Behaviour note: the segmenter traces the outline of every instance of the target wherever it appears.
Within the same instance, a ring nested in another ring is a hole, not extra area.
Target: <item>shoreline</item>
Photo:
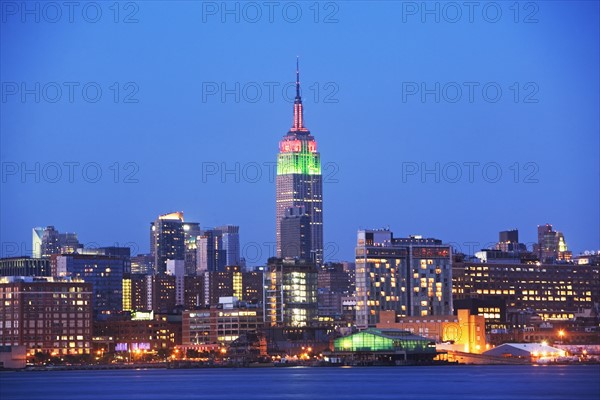
[[[128,364],[120,364],[53,366],[30,366],[18,369],[4,368],[0,368],[0,372],[41,372],[64,371],[85,371],[118,370],[181,369],[240,369],[303,368],[348,368],[371,367],[431,367],[452,366],[456,367],[483,366],[537,366],[541,367],[552,366],[587,366],[600,365],[600,362],[556,363],[515,363],[511,364],[505,363],[484,363],[480,364],[470,363],[441,363],[419,364],[407,364],[399,365],[387,364],[365,365],[348,365],[325,363],[320,364],[278,363],[234,364],[210,365],[190,362],[173,364],[174,363],[162,363]]]

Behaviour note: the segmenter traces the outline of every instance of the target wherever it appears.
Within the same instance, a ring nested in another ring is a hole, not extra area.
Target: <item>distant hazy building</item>
[[[61,233],[54,228],[54,226],[49,226],[45,228],[38,227],[33,228],[32,237],[32,253],[35,258],[49,257],[54,254],[74,253],[79,249],[83,247],[78,241],[76,233]]]
[[[568,249],[563,233],[558,231],[554,231],[551,224],[547,224],[543,225],[538,225],[538,243],[534,247],[534,251],[537,252],[539,259],[542,263],[551,263],[559,261],[570,261],[572,258],[572,254]]]
[[[386,229],[380,230],[359,230],[356,251],[356,324],[360,327],[373,326],[379,322],[379,312],[383,310],[395,311],[399,317],[411,316],[452,315],[452,255],[450,246],[442,244],[441,240],[416,236],[405,238],[394,238],[392,232]]]
[[[50,260],[46,258],[14,257],[9,258],[4,258],[0,259],[0,276],[51,276],[51,269]]]
[[[0,346],[15,346],[22,345],[26,346],[30,355],[40,352],[57,355],[76,354],[89,354],[91,349],[92,329],[92,284],[79,281],[62,280],[57,278],[5,277],[0,279],[0,342]]]
[[[311,253],[312,244],[310,218],[308,214],[306,214],[305,207],[302,206],[298,207],[292,207],[285,210],[285,214],[280,222],[281,258],[299,258],[309,260],[313,260],[313,256]]]
[[[316,322],[318,308],[317,301],[317,270],[314,263],[301,259],[292,259],[270,258],[265,275],[265,322],[271,326],[296,327],[306,327],[311,326]]]

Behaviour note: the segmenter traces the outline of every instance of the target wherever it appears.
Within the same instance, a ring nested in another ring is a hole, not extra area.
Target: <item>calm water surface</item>
[[[583,366],[448,366],[426,367],[290,368],[164,370],[72,371],[24,372],[0,372],[0,399],[55,400],[159,399],[163,400],[208,399],[362,399],[366,400],[389,399],[432,399],[459,400],[478,399],[553,400],[600,399],[600,365]]]

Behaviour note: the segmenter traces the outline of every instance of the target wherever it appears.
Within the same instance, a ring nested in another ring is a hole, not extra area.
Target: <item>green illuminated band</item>
[[[294,174],[317,175],[321,175],[321,168],[320,157],[318,153],[311,153],[303,151],[304,152],[279,153],[277,165],[277,175]]]

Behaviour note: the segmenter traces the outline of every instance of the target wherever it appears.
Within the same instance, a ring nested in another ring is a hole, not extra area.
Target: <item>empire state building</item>
[[[293,251],[294,244],[287,241],[286,237],[282,237],[282,221],[285,225],[289,216],[301,214],[309,222],[306,230],[300,230],[294,235],[303,236],[296,239],[299,244],[308,235],[309,258],[318,265],[323,264],[323,205],[321,168],[320,155],[317,151],[317,142],[304,125],[303,114],[303,106],[300,91],[299,69],[297,60],[296,79],[296,94],[294,102],[292,127],[279,143],[276,183],[276,225],[277,257],[288,257]]]

